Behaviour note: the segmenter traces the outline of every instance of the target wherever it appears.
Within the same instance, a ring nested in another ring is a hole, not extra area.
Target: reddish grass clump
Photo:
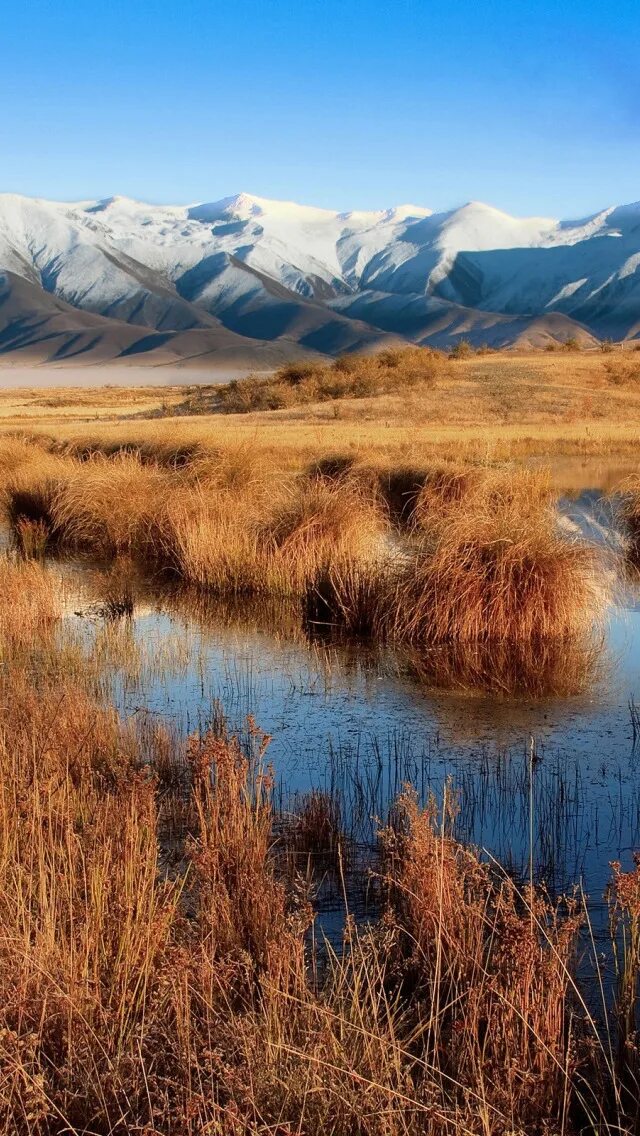
[[[15,648],[31,650],[48,639],[60,615],[59,595],[52,577],[36,562],[26,561],[15,562],[5,556],[0,558],[0,658]]]
[[[453,840],[430,807],[422,812],[409,794],[399,799],[393,830],[384,835],[388,911],[378,925],[359,932],[348,920],[342,953],[324,949],[322,966],[308,951],[309,904],[293,873],[280,877],[272,778],[264,762],[267,739],[250,722],[251,748],[215,732],[190,740],[187,755],[174,743],[179,776],[171,777],[171,735],[123,724],[62,675],[35,678],[14,662],[11,676],[0,675],[0,1041],[0,1131],[21,1136],[225,1133],[231,1136],[330,1132],[337,1136],[505,1136],[509,1133],[633,1132],[623,1110],[607,1103],[625,1100],[616,1082],[595,1079],[589,1098],[584,1073],[607,1071],[583,1043],[588,1020],[572,997],[574,948],[580,913],[515,886]],[[337,835],[337,815],[319,795],[292,821],[301,849]],[[165,845],[167,816],[182,820]]]
[[[110,558],[119,555],[135,555],[143,557],[153,550],[153,524],[172,489],[168,475],[157,466],[144,466],[138,458],[124,454],[112,460],[99,456],[85,462],[75,463],[69,476],[56,492],[52,506],[53,522],[60,541],[67,546],[100,557]]]
[[[640,479],[635,476],[624,481],[620,488],[622,496],[620,512],[622,521],[625,527],[627,536],[627,556],[631,566],[637,568],[640,564]]]
[[[554,1125],[567,1123],[567,1083],[577,1080],[578,1059],[570,1027],[573,986],[571,975],[581,917],[577,904],[554,904],[528,887],[520,894],[511,881],[447,835],[453,810],[446,797],[441,818],[434,802],[421,811],[412,792],[406,792],[395,805],[393,827],[383,834],[393,905],[398,921],[398,948],[403,958],[401,973],[406,993],[410,990],[416,1033],[422,1033],[421,1057],[440,1082],[441,1108],[457,1097],[469,1110],[465,1118],[470,1125],[475,1110],[483,1132],[505,1132],[497,1116],[514,1118],[514,1132],[557,1131]]]

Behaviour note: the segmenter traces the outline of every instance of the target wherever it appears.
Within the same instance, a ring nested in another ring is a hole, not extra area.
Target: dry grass
[[[14,562],[6,556],[0,556],[0,656],[4,661],[17,648],[30,651],[49,635],[60,615],[60,598],[50,574],[46,572],[40,564],[35,562]]]
[[[252,376],[214,387],[196,388],[177,409],[182,413],[240,413],[296,407],[330,401],[370,398],[415,388],[428,389],[446,372],[448,359],[443,353],[418,347],[387,349],[375,355],[344,355],[329,364],[300,362],[287,365],[270,377]]]
[[[580,1060],[571,1022],[571,975],[581,917],[577,905],[563,911],[529,889],[520,895],[508,878],[497,873],[447,835],[447,800],[441,822],[434,803],[422,812],[409,792],[397,802],[393,827],[385,835],[404,971],[403,982],[408,985],[426,1043],[424,1061],[439,1070],[443,1088],[449,1075],[463,1099],[474,1100],[484,1131],[495,1131],[497,1116],[512,1116],[516,1132],[561,1131],[568,1122],[567,1081],[576,1084]]]
[[[8,517],[24,553],[40,556],[48,543],[105,560],[122,555],[133,559],[142,571],[164,574],[218,596],[289,595],[302,598],[310,621],[430,650],[446,645],[453,649],[425,660],[424,672],[445,676],[452,663],[462,658],[458,647],[475,644],[470,665],[459,669],[470,679],[491,673],[476,646],[490,641],[520,647],[516,657],[522,665],[522,644],[529,644],[529,665],[521,674],[552,674],[554,690],[568,678],[551,643],[563,641],[574,663],[580,654],[586,665],[568,667],[575,679],[586,674],[589,651],[575,652],[568,645],[585,644],[603,609],[604,592],[597,582],[597,560],[588,545],[561,535],[547,476],[541,471],[440,463],[406,466],[330,453],[298,472],[276,465],[242,446],[198,456],[184,467],[149,464],[137,455],[93,456],[87,460],[53,457],[37,447],[5,481],[4,495]],[[506,659],[496,673],[500,689],[518,676]]]
[[[627,556],[632,566],[637,567],[640,563],[640,479],[636,474],[628,478],[623,479],[617,488],[622,497],[620,512],[621,519],[626,529],[627,537]]]
[[[602,1040],[580,991],[576,950],[584,913],[574,901],[553,903],[538,890],[522,888],[450,836],[451,800],[421,811],[409,792],[400,797],[382,839],[381,918],[367,929],[347,921],[343,950],[315,949],[309,895],[305,860],[339,875],[348,853],[335,798],[315,793],[286,821],[276,813],[264,735],[251,723],[248,751],[218,730],[184,743],[153,722],[123,723],[101,698],[101,680],[119,656],[137,666],[126,621],[107,626],[89,657],[57,621],[62,599],[48,568],[8,556],[0,561],[0,1128],[4,1136],[202,1136],[316,1136],[632,1136],[638,1125],[637,999],[640,956],[638,873],[615,872],[610,900],[618,977],[617,1048]],[[378,417],[374,445],[340,449],[340,436],[277,425],[211,438],[210,424],[177,435],[175,424],[140,430],[134,454],[124,425],[73,447],[2,439],[0,461],[4,507],[25,553],[41,552],[45,540],[110,561],[104,593],[121,615],[133,603],[126,570],[113,557],[125,555],[140,574],[161,571],[200,587],[195,602],[204,609],[215,592],[228,597],[230,626],[247,593],[291,594],[291,626],[301,628],[302,599],[313,617],[409,644],[429,682],[486,684],[510,691],[531,672],[537,694],[576,681],[602,599],[591,549],[560,536],[545,475],[450,460],[418,448],[407,431],[388,442]],[[465,367],[493,366],[493,358],[441,362],[465,388]],[[581,354],[563,356],[565,368],[590,368]],[[426,399],[444,380],[438,369]]]
[[[348,844],[343,832],[340,800],[336,794],[323,790],[316,789],[308,793],[298,802],[294,813],[286,817],[280,839],[288,856],[292,858],[296,870],[301,871],[308,877],[324,872],[342,872],[346,865],[349,852]]]
[[[636,386],[640,383],[640,358],[636,352],[635,358],[630,354],[624,357],[619,356],[608,358],[604,364],[604,368],[607,380],[613,387],[620,387],[624,388]]]
[[[256,498],[247,492],[215,491],[200,483],[188,488],[182,487],[168,493],[155,519],[153,555],[155,562],[164,566],[181,581],[219,595],[262,593],[268,590],[270,559],[267,543],[259,534],[260,512]]]
[[[428,508],[419,547],[394,585],[392,602],[384,601],[392,634],[404,640],[420,644],[481,642],[491,640],[510,643],[527,642],[531,647],[549,640],[576,638],[593,626],[602,608],[604,596],[593,550],[580,541],[571,541],[558,532],[544,473],[522,471],[516,476],[510,473],[484,475],[465,496],[462,506],[454,498],[448,507]]]
[[[331,569],[339,571],[346,567],[353,571],[364,570],[381,558],[381,545],[385,530],[385,517],[374,501],[370,501],[352,485],[339,481],[331,483],[317,479],[309,481],[304,479],[296,485],[293,493],[271,517],[268,524],[267,536],[274,546],[274,565],[277,575],[291,582],[295,591],[303,592],[313,587],[326,571]]]
[[[389,483],[397,485],[391,516],[401,523],[399,535],[387,534],[388,556],[377,563],[331,563],[317,578],[307,598],[311,620],[412,647],[411,667],[425,685],[480,687],[508,692],[575,693],[595,673],[599,652],[599,629],[607,599],[601,555],[583,541],[562,535],[545,471],[500,471],[436,467],[432,470],[385,471],[381,480],[387,494]],[[350,479],[352,467],[339,476]]]
[[[69,548],[88,552],[97,557],[111,557],[119,555],[144,555],[151,547],[153,525],[165,503],[169,485],[161,470],[155,466],[145,466],[136,458],[125,455],[111,461],[99,458],[83,463],[69,464],[67,476],[56,485],[49,505],[53,534]]]
[[[168,736],[146,730],[144,738],[67,681],[33,682],[15,664],[0,731],[0,1130],[13,1136],[146,1132],[159,1134],[332,1133],[336,1136],[504,1136],[508,1133],[632,1132],[635,1115],[604,1055],[575,984],[574,954],[581,911],[552,906],[540,893],[516,891],[512,883],[453,841],[431,807],[422,813],[410,796],[401,797],[385,840],[387,912],[380,925],[360,934],[351,924],[342,954],[327,956],[322,981],[304,956],[311,909],[289,875],[279,878],[271,777],[264,763],[266,739],[254,728],[251,753],[213,733],[172,751]],[[300,839],[335,826],[320,802],[299,817]],[[617,887],[618,918],[628,919],[625,888]],[[166,853],[160,854],[169,817],[178,822]]]
[[[578,906],[551,904],[541,893],[517,888],[448,835],[449,798],[439,819],[432,804],[423,812],[409,793],[398,800],[383,839],[385,868],[378,882],[387,906],[380,923],[360,932],[348,921],[344,951],[310,958],[308,929],[313,916],[306,888],[282,853],[282,820],[275,813],[266,737],[251,723],[248,750],[219,732],[193,738],[186,746],[153,722],[123,724],[89,694],[95,675],[70,675],[64,642],[53,642],[57,603],[47,570],[35,563],[3,563],[0,639],[6,648],[0,690],[0,1132],[19,1136],[227,1133],[231,1136],[328,1132],[338,1136],[505,1136],[509,1133],[629,1133],[638,1119],[633,1094],[637,960],[637,883],[618,874],[611,902],[618,942],[624,927],[630,947],[620,955],[619,1011],[626,1033],[617,1058],[603,1048],[577,986],[575,949],[582,913]],[[286,823],[289,849],[324,870],[341,868],[347,854],[335,800],[316,793]]]
[[[502,460],[531,455],[578,454],[627,454],[635,452],[640,411],[640,386],[623,378],[634,367],[633,352],[616,350],[604,355],[600,350],[556,353],[503,351],[443,361],[431,353],[410,348],[396,367],[389,366],[389,352],[375,359],[348,358],[333,368],[319,369],[336,386],[318,401],[292,405],[310,379],[294,375],[253,379],[227,387],[124,388],[54,391],[55,407],[36,409],[49,392],[0,392],[0,425],[23,431],[26,419],[33,434],[40,432],[46,444],[80,454],[111,453],[125,447],[167,462],[182,461],[199,446],[206,451],[242,444],[294,466],[336,449],[388,458],[396,465],[431,462],[436,457],[449,460]],[[286,391],[288,399],[280,410],[245,410],[251,403],[250,392],[275,386]],[[232,390],[243,392],[244,413],[209,413]],[[195,413],[170,417],[184,401]],[[353,397],[354,375],[360,375],[358,397]],[[612,382],[612,371],[624,373],[622,382]],[[379,385],[380,375],[386,375],[390,385]],[[432,368],[433,374],[420,378],[420,372]],[[98,407],[85,405],[94,395]]]

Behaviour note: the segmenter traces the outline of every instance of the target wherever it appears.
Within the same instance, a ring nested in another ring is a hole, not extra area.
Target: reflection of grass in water
[[[169,587],[152,590],[144,579],[135,593],[137,619],[84,621],[65,626],[47,666],[51,670],[62,663],[66,674],[106,701],[116,699],[140,716],[150,686],[175,676],[200,675],[199,689],[221,700],[232,720],[238,724],[265,695],[267,679],[253,663],[260,644],[251,640],[250,655],[235,656],[235,634],[264,633],[269,652],[274,652],[273,628],[288,628],[275,643],[274,663],[292,683],[291,711],[297,723],[302,693],[317,690],[326,698],[346,680],[397,671],[422,685],[492,684],[501,691],[510,686],[501,667],[514,674],[514,650],[495,648],[466,648],[461,659],[450,660],[451,645],[442,645],[425,658],[420,652],[390,652],[331,640],[314,644],[311,657],[299,650],[306,642],[295,603],[274,599],[271,603],[205,598],[201,593]],[[372,844],[375,828],[371,816],[384,816],[389,803],[407,781],[417,786],[422,795],[442,781],[442,768],[414,752],[418,739],[396,737],[387,747],[362,731],[340,761],[333,750],[325,779],[318,786],[319,791],[338,789],[348,830],[361,841]],[[449,749],[432,740],[433,751],[452,768],[464,798],[465,835],[473,836],[475,821],[485,829],[499,814],[496,836],[504,859],[511,848],[526,848],[527,800],[522,783],[511,778],[508,792],[501,796],[486,772],[481,778],[475,759],[472,773],[463,761],[456,764]],[[560,846],[559,834],[576,829],[580,804],[572,796],[563,775],[549,780],[546,766],[536,784],[546,786],[536,810],[538,861],[551,874],[568,878],[559,861],[580,853]],[[548,659],[539,659],[537,678],[542,694],[553,676],[556,691],[568,692],[567,680],[591,665],[591,659],[571,659],[561,643]],[[90,604],[114,584],[110,573],[95,572],[88,583]],[[473,748],[475,726],[462,707],[454,738]],[[213,673],[208,670],[210,643],[219,643],[220,629],[230,636]],[[172,704],[172,713],[192,719],[186,692],[184,704]],[[515,658],[515,675],[520,680],[524,671]],[[292,636],[295,652],[286,651]],[[553,792],[557,792],[557,808],[554,813]],[[279,790],[285,804],[286,785]]]
[[[363,649],[331,640],[314,644],[312,658],[306,666],[298,648],[306,643],[296,604],[274,599],[271,603],[205,598],[201,593],[172,588],[156,593],[144,582],[137,596],[140,624],[124,619],[119,622],[87,623],[72,660],[72,636],[66,633],[67,667],[88,682],[93,673],[93,688],[106,698],[123,689],[138,693],[142,702],[150,683],[188,672],[200,674],[203,691],[206,683],[234,721],[240,722],[263,695],[252,657],[235,658],[232,637],[213,676],[207,672],[208,642],[217,642],[221,627],[226,635],[266,634],[270,652],[274,650],[274,628],[280,628],[281,675],[291,666],[291,681],[298,700],[305,689],[314,690],[320,680],[325,698],[346,677],[386,672],[392,675],[396,667],[412,681],[429,685],[492,684],[498,689],[510,688],[514,673],[520,682],[523,672],[512,649],[465,649],[461,659],[451,659],[452,648],[445,644],[426,657],[422,654]],[[323,789],[339,786],[349,830],[370,844],[375,830],[371,816],[384,816],[388,803],[406,781],[416,784],[422,793],[439,780],[437,764],[427,772],[424,755],[417,759],[411,738],[376,749],[374,740],[361,734],[341,762],[333,750]],[[470,772],[463,762],[455,768],[456,783],[464,791],[465,815],[485,824],[500,812],[503,854],[507,846],[506,816],[512,816],[511,829],[514,846],[526,846],[526,792],[512,780],[509,791],[500,798],[487,786],[491,778]],[[568,680],[589,670],[592,659],[571,658],[562,644],[547,658],[540,658],[537,679],[542,694],[552,676],[557,691],[568,692]],[[577,821],[566,813],[553,815],[553,803],[547,795],[536,811],[541,820],[538,838],[541,864],[557,863],[561,853],[548,847],[553,833],[566,832]],[[572,798],[562,777],[544,781],[568,810]],[[111,584],[99,573],[92,580],[92,595],[99,595],[103,584]],[[169,622],[146,606],[153,599],[170,616]],[[467,746],[474,744],[471,719],[464,738]],[[514,801],[520,802],[518,825],[513,817]],[[287,646],[292,640],[297,650],[293,656],[287,655]],[[174,627],[176,617],[180,623],[179,634]],[[259,643],[252,643],[251,651],[259,650]]]
[[[427,650],[407,650],[406,655],[410,673],[424,686],[451,689],[483,690],[499,694],[539,698],[553,696],[567,697],[581,693],[597,682],[602,673],[604,639],[594,637],[581,642],[562,639],[541,640],[537,644],[493,642],[460,644],[444,643]]]

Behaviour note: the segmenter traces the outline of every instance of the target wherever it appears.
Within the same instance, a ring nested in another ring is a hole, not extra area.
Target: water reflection
[[[626,607],[617,609],[608,627],[606,665],[600,665],[586,692],[521,697],[434,688],[432,682],[452,665],[449,657],[428,662],[366,643],[317,640],[306,633],[297,605],[275,600],[265,604],[224,603],[129,579],[135,591],[132,617],[109,624],[94,606],[113,586],[113,574],[73,564],[58,568],[69,591],[68,622],[92,649],[111,659],[110,692],[124,715],[158,714],[182,734],[207,726],[217,705],[223,706],[231,731],[242,733],[249,712],[273,739],[270,751],[283,808],[314,787],[339,793],[348,833],[361,845],[370,844],[394,797],[406,782],[416,785],[422,800],[451,780],[460,796],[458,835],[482,847],[516,873],[527,868],[533,802],[534,865],[537,877],[560,891],[581,880],[597,906],[607,881],[612,858],[627,864],[640,841],[640,778],[628,702],[633,694],[640,702],[640,616],[637,586],[626,584]],[[541,692],[548,660],[540,657]],[[473,659],[473,668],[491,661]]]

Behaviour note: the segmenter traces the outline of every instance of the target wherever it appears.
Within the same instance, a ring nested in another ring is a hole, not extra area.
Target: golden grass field
[[[411,382],[390,393],[341,398],[236,414],[199,414],[181,418],[163,417],[186,400],[196,407],[205,405],[212,388],[177,386],[62,388],[0,391],[0,428],[50,432],[61,438],[76,438],[83,435],[125,439],[180,438],[212,445],[245,442],[270,450],[310,453],[338,449],[376,449],[397,457],[409,454],[422,458],[432,455],[490,460],[529,455],[584,454],[633,454],[640,427],[640,354],[628,349],[624,351],[491,352],[445,361],[426,382]]]
[[[385,360],[352,360],[318,374],[293,369],[216,392],[182,387],[4,392],[0,397],[0,500],[10,544],[0,558],[0,1133],[4,1136],[609,1136],[634,1136],[640,1122],[640,1041],[637,1022],[640,967],[640,867],[625,873],[613,864],[609,897],[614,1005],[606,1010],[582,988],[581,953],[592,934],[583,895],[552,900],[531,882],[523,887],[451,836],[457,801],[450,791],[421,809],[408,788],[381,824],[369,879],[380,915],[365,929],[347,917],[343,945],[337,952],[311,934],[316,896],[328,874],[341,890],[353,850],[342,830],[339,797],[316,791],[285,813],[278,810],[266,739],[250,719],[246,746],[227,735],[221,722],[187,740],[148,714],[119,719],[109,675],[138,662],[116,625],[131,613],[130,582],[137,573],[151,591],[167,579],[182,603],[198,605],[213,595],[243,602],[285,600],[300,636],[308,619],[409,652],[425,683],[543,694],[581,691],[595,665],[610,569],[594,547],[560,529],[548,462],[587,456],[633,467],[640,411],[635,358],[600,352],[493,353],[450,359],[412,350]],[[72,631],[49,557],[82,560],[98,571],[111,624],[97,641]],[[626,482],[625,518],[635,556],[640,518],[638,482]],[[237,413],[241,401],[285,406]]]

